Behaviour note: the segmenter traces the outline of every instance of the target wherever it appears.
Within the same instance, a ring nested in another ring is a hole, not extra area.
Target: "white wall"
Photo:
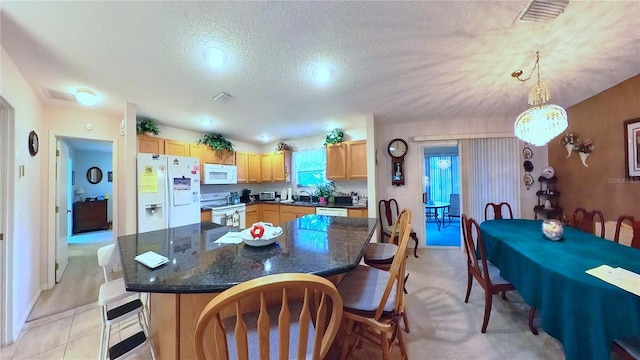
[[[502,118],[493,119],[452,119],[445,121],[431,119],[421,122],[401,124],[376,124],[376,131],[375,156],[377,161],[376,172],[376,192],[379,199],[395,198],[401,207],[407,207],[413,212],[413,224],[420,240],[420,245],[424,246],[426,229],[423,221],[422,188],[422,182],[423,178],[421,172],[423,157],[420,151],[421,141],[411,141],[416,137],[423,139],[456,139],[474,137],[490,137],[494,134],[502,133],[513,134],[513,123],[516,119]],[[531,160],[534,165],[532,175],[536,181],[528,191],[521,182],[521,198],[522,210],[521,217],[526,218],[534,218],[533,207],[538,201],[535,194],[538,189],[537,179],[542,168],[548,165],[547,146],[541,147],[530,146],[535,154]],[[392,186],[390,181],[391,165],[391,159],[387,152],[387,145],[393,138],[401,138],[407,141],[409,149],[405,161],[405,186]],[[522,167],[520,177],[524,177],[524,171]],[[524,143],[520,143],[520,149],[524,148]]]
[[[27,317],[39,294],[43,283],[41,262],[43,252],[47,248],[45,238],[46,223],[43,218],[43,193],[46,183],[42,181],[46,162],[46,150],[48,142],[43,123],[43,107],[7,52],[2,48],[0,60],[0,95],[15,109],[15,130],[14,143],[16,147],[15,152],[8,154],[17,166],[24,166],[25,176],[19,178],[16,169],[11,169],[9,174],[15,174],[14,187],[7,196],[14,198],[14,208],[10,209],[13,220],[11,224],[7,224],[8,236],[6,240],[7,260],[6,268],[11,276],[6,284],[10,289],[6,306],[9,311],[9,341],[15,340],[23,327]],[[32,130],[36,131],[40,141],[40,152],[34,157],[30,156],[27,146],[28,133]]]

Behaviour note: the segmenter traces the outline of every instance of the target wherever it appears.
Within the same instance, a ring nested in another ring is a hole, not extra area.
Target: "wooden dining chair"
[[[516,290],[514,286],[499,275],[499,270],[486,258],[484,246],[478,223],[474,219],[462,214],[461,219],[461,223],[463,230],[463,236],[467,258],[467,289],[464,303],[468,303],[473,281],[474,278],[485,291],[485,300],[484,317],[481,332],[485,333],[489,321],[492,305],[492,298],[494,294],[501,293],[503,300],[507,300],[505,292],[511,290]]]
[[[595,209],[592,211],[588,211],[583,208],[576,208],[573,213],[571,225],[572,227],[595,235],[604,238],[605,234],[605,221],[603,213],[599,210]],[[597,234],[596,223],[595,219],[599,221],[600,235]]]
[[[496,203],[489,202],[485,205],[484,212],[484,221],[489,220],[489,209],[491,209],[493,214],[493,219],[513,219],[513,213],[510,204],[506,202]],[[507,209],[509,217],[508,218],[503,215],[503,206]]]
[[[387,360],[394,346],[398,346],[403,360],[408,358],[406,346],[402,333],[398,328],[400,320],[405,317],[406,311],[405,295],[402,291],[406,266],[406,254],[411,228],[411,212],[407,209],[403,209],[398,217],[399,229],[399,239],[398,250],[389,271],[382,270],[364,265],[360,265],[354,270],[347,273],[338,285],[338,290],[342,297],[344,304],[343,320],[345,324],[346,335],[342,342],[340,358],[345,360],[354,347],[362,340],[369,342],[380,347],[382,351],[382,359]]]
[[[616,354],[619,359],[624,360],[636,360],[640,359],[640,337],[633,338],[629,338],[619,339],[614,340],[612,347],[612,352]]]
[[[621,231],[623,226],[628,222],[632,231],[632,235],[629,246],[640,249],[640,220],[635,220],[634,216],[627,215],[623,215],[618,218],[616,225],[616,229],[614,237],[614,242],[620,243],[621,237],[622,232]]]
[[[397,245],[398,241],[398,236],[392,236],[393,232],[392,231],[395,221],[399,215],[399,209],[397,201],[392,198],[388,200],[383,199],[378,202],[378,215],[381,226],[380,235],[380,243],[385,243],[385,239],[389,239],[389,242]],[[419,242],[416,232],[411,229],[410,237],[415,241],[414,257],[418,258],[417,249]]]
[[[343,310],[343,302],[334,284],[325,278],[316,275],[299,273],[284,273],[261,277],[247,281],[226,290],[210,301],[201,312],[196,325],[194,346],[197,359],[312,359],[317,360],[324,359],[336,335],[341,322]]]

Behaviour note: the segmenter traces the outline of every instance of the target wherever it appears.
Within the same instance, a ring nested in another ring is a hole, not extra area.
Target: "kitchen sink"
[[[319,205],[319,202],[301,201],[294,201],[293,204],[300,205],[305,205],[312,206]]]

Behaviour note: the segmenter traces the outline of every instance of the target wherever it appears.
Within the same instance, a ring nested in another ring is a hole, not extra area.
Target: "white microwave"
[[[237,167],[232,165],[204,164],[203,175],[203,184],[237,184]]]

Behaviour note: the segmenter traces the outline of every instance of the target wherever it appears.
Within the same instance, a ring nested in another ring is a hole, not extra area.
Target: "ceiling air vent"
[[[44,90],[46,94],[50,99],[57,100],[73,102],[76,102],[74,95],[72,94],[67,93],[51,89],[44,89]]]
[[[225,92],[221,92],[212,98],[213,100],[214,101],[222,103],[226,103],[230,102],[233,98],[233,96]]]
[[[535,0],[533,0],[528,4],[527,4],[518,16],[518,19],[523,22],[538,22],[547,23],[551,22],[564,12],[565,9],[570,1]]]

